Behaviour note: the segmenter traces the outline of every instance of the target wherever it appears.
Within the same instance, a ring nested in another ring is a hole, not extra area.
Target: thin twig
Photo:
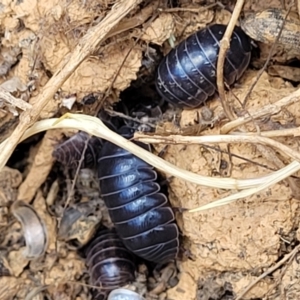
[[[226,101],[224,82],[223,73],[224,62],[225,62],[227,51],[229,49],[230,43],[230,39],[236,23],[239,17],[241,11],[244,4],[244,0],[238,0],[235,7],[231,18],[224,35],[221,41],[220,42],[220,47],[218,60],[217,65],[217,85],[218,91],[222,106],[226,115],[231,121],[235,119],[234,113],[232,112],[231,108],[227,102]]]
[[[262,182],[269,182],[271,178],[277,177],[276,172],[256,178],[246,179],[222,178],[216,178],[197,174],[182,169],[156,156],[107,128],[102,121],[97,118],[85,115],[78,115],[68,113],[59,119],[49,119],[36,122],[32,127],[28,129],[22,137],[23,140],[39,132],[51,129],[62,128],[76,129],[83,130],[92,135],[108,140],[118,146],[132,153],[154,167],[166,173],[190,182],[213,188],[234,189],[234,190],[251,188],[256,187],[262,184]],[[196,138],[206,138],[200,142],[214,143],[235,141],[240,143],[241,141],[255,143],[263,143],[265,142],[275,148],[281,149],[285,154],[290,156],[298,161],[300,160],[300,154],[284,145],[267,138],[244,136],[242,140],[240,136],[223,136],[219,135],[215,136],[193,137]],[[84,128],[81,124],[85,124]],[[182,137],[186,138],[190,137]]]
[[[140,133],[135,133],[134,140],[140,141],[144,143],[156,144],[160,143],[167,144],[190,144],[221,143],[247,143],[267,145],[272,147],[280,151],[283,155],[288,156],[294,160],[300,161],[300,153],[281,143],[271,139],[260,136],[238,135],[218,135],[196,136],[186,136],[176,135],[164,136],[154,135],[150,136]]]
[[[149,127],[156,128],[156,126],[150,123],[151,121],[155,121],[158,119],[154,118],[148,118],[149,122],[146,123],[145,122],[141,120],[136,117],[132,117],[127,115],[123,113],[118,112],[110,109],[105,109],[105,110],[109,115],[114,117],[116,116],[122,118],[126,120],[128,120],[142,124],[145,124],[149,126]]]
[[[223,154],[225,154],[229,156],[237,158],[241,160],[243,160],[247,162],[263,168],[268,170],[275,171],[278,169],[272,168],[264,164],[259,163],[255,161],[239,155],[220,149],[219,148],[207,145],[202,145],[203,148],[207,149],[211,149],[217,152],[219,152]]]
[[[29,127],[36,121],[44,107],[62,85],[73,73],[82,62],[90,55],[98,49],[100,42],[102,42],[115,25],[119,23],[127,14],[139,4],[143,0],[129,0],[125,1],[120,1],[115,4],[105,18],[97,25],[89,30],[85,36],[81,39],[69,57],[65,60],[47,83],[40,94],[35,98],[31,99],[34,103],[33,108],[20,114],[20,121],[10,137],[1,144],[0,149],[1,153],[0,164],[0,170],[3,168],[25,131]]]
[[[81,167],[85,158],[85,153],[88,147],[88,144],[91,138],[89,135],[85,142],[81,157],[78,163],[78,165],[76,169],[75,175],[73,179],[71,187],[71,191],[70,191],[66,200],[65,203],[63,210],[65,210],[68,206],[71,200],[74,195],[74,191],[77,179],[78,178]]]
[[[19,108],[24,111],[28,110],[32,108],[32,105],[19,98],[17,98],[13,96],[8,92],[2,88],[0,88],[0,99],[2,99],[6,101],[8,103],[14,106]]]
[[[268,116],[279,113],[281,110],[281,108],[298,102],[300,99],[300,88],[289,95],[283,98],[272,104],[267,105],[259,109],[256,108],[255,110],[249,110],[249,115],[250,113],[251,117],[247,115],[236,119],[224,125],[221,130],[223,134],[227,133],[231,131],[235,128],[247,123],[255,119],[262,117]]]
[[[233,135],[238,135],[243,134],[241,135],[256,136],[258,135],[261,136],[270,138],[279,137],[295,136],[294,137],[300,136],[300,127],[295,127],[297,128],[292,128],[275,130],[265,131],[261,131],[260,133],[254,132],[240,133],[242,132],[234,132],[230,134]]]
[[[274,266],[270,268],[265,272],[261,275],[255,280],[244,290],[239,294],[235,300],[239,300],[249,291],[261,280],[267,276],[272,273],[280,267],[287,261],[291,258],[295,256],[300,249],[300,245],[298,245],[292,252],[288,254]]]
[[[166,8],[159,8],[158,10],[165,13],[166,12],[170,13],[179,12],[193,12],[197,13],[208,10],[216,6],[221,6],[219,7],[225,8],[225,6],[220,2],[215,2],[217,3],[213,3],[204,7],[194,8],[188,7],[184,7]]]
[[[142,30],[135,40],[132,47],[128,50],[119,68],[112,79],[110,85],[105,94],[108,95],[111,93],[112,89],[112,88],[118,77],[120,73],[120,72],[128,58],[130,54],[136,45],[137,45],[144,33],[143,30]],[[151,22],[157,17],[157,13],[154,14],[154,11],[153,14],[148,22],[148,26],[144,26],[146,30],[149,25],[150,27]],[[106,97],[105,96],[103,100],[102,98],[101,104],[103,104]],[[159,2],[157,3],[155,3],[157,9]],[[100,105],[99,109],[103,106],[101,105]]]

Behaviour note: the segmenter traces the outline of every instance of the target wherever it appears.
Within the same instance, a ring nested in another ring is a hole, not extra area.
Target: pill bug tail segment
[[[131,153],[111,143],[107,142],[103,146],[98,161],[98,173],[102,197],[108,209],[110,217],[115,226],[117,233],[128,249],[138,256],[148,261],[160,264],[166,263],[176,258],[179,250],[179,231],[175,221],[175,216],[166,196],[161,192],[161,188],[157,181],[157,174],[153,167]],[[118,132],[127,138],[131,137],[133,130],[127,127],[122,127]],[[149,145],[138,143],[141,146],[149,150]]]
[[[158,92],[165,100],[177,107],[184,108],[196,108],[202,104],[217,91],[216,76],[216,68],[221,39],[222,39],[226,29],[226,25],[215,24],[196,32],[180,43],[165,56],[158,67],[155,84]],[[230,47],[227,53],[224,65],[224,78],[227,84],[231,85],[240,78],[248,66],[251,56],[251,40],[239,27],[235,27],[230,42]]]
[[[90,284],[100,288],[92,290],[94,295],[93,299],[100,300],[104,300],[112,290],[123,286],[134,281],[135,279],[135,269],[136,271],[135,257],[126,248],[121,240],[118,236],[115,231],[105,230],[99,230],[96,235],[89,244],[85,247],[84,251],[86,258],[86,262],[90,276]]]

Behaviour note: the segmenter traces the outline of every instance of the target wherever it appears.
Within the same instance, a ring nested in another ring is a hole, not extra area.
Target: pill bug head
[[[216,24],[207,27],[191,35],[186,39],[180,43],[165,56],[158,68],[155,84],[159,95],[178,108],[195,108],[205,103],[205,101],[215,93],[217,89],[216,78],[216,68],[221,39],[222,39],[226,29],[226,25]],[[236,80],[240,78],[246,69],[250,61],[251,55],[251,43],[250,39],[239,27],[235,27],[231,38],[229,51],[227,53],[224,65],[224,78],[228,85],[232,85]]]
[[[86,262],[90,276],[90,284],[99,288],[93,290],[94,299],[101,300],[106,299],[108,293],[115,289],[123,286],[135,280],[135,272],[136,268],[135,261],[135,257],[125,247],[120,239],[114,231],[104,230],[99,230],[96,235],[83,251],[86,257]]]

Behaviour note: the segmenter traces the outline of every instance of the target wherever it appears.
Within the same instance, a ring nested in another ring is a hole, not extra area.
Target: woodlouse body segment
[[[53,153],[53,157],[62,164],[66,167],[76,169],[78,166],[84,151],[86,143],[88,139],[89,139],[88,143],[84,156],[83,162],[82,163],[81,168],[94,167],[97,161],[97,152],[102,142],[98,137],[92,136],[90,139],[88,134],[84,132],[80,131],[70,138],[61,144],[57,146]]]
[[[174,214],[166,196],[160,192],[160,185],[156,182],[157,174],[153,167],[129,152],[113,144],[108,142],[103,145],[100,157],[98,161],[98,171],[101,193],[117,232],[128,249],[138,256],[150,261],[162,264],[174,259],[177,255],[179,248],[179,233]]]
[[[156,86],[157,90],[162,97],[175,106],[185,108],[194,108],[199,106],[205,102],[207,98],[213,95],[217,89],[216,80],[216,68],[221,39],[225,33],[226,25],[214,24],[193,34],[183,41],[168,53],[159,65],[156,80]],[[224,78],[227,84],[231,85],[242,76],[250,61],[251,55],[251,41],[247,36],[239,27],[235,27],[232,36],[230,44],[230,48],[227,53],[224,65]]]
[[[136,268],[133,255],[128,251],[120,239],[114,231],[102,230],[97,235],[87,247],[86,251],[86,263],[89,269],[90,279],[91,284],[95,286],[101,287],[101,290],[95,290],[95,297],[92,299],[106,299],[109,292],[130,282],[134,281],[135,277],[135,270]]]

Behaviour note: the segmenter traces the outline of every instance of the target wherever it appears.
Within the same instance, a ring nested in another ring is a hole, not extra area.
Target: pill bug
[[[157,174],[153,167],[129,152],[107,141],[103,146],[98,161],[98,175],[102,197],[108,209],[111,219],[115,226],[117,232],[126,247],[139,257],[149,261],[161,264],[168,262],[176,257],[179,249],[179,233],[174,214],[166,196],[160,192],[161,188],[157,182]],[[124,125],[118,132],[126,138],[131,138],[134,130]],[[149,146],[141,143],[139,145],[145,148],[149,148]]]
[[[80,131],[76,134],[64,142],[57,146],[52,155],[58,161],[65,166],[71,169],[76,169],[82,156],[86,143],[89,138],[88,134]],[[97,152],[101,146],[102,142],[98,137],[92,136],[88,142],[87,148],[85,152],[83,161],[80,168],[91,168],[95,166],[97,161]]]
[[[216,24],[205,28],[191,35],[168,53],[164,58],[159,65],[155,82],[157,90],[162,97],[175,106],[183,108],[194,108],[199,106],[205,102],[208,98],[214,94],[217,89],[216,80],[216,67],[220,43],[226,29],[226,25]],[[225,61],[224,66],[224,78],[227,84],[231,85],[242,76],[250,61],[251,55],[251,40],[239,27],[235,27]]]
[[[94,239],[85,247],[84,251],[86,255],[86,264],[87,264],[90,276],[90,283],[94,286],[101,287],[101,289],[95,289],[93,292],[94,296],[93,299],[101,300],[106,298],[110,291],[123,286],[135,280],[135,269],[136,269],[134,256],[126,248],[120,239],[114,231],[104,230],[99,230]]]

